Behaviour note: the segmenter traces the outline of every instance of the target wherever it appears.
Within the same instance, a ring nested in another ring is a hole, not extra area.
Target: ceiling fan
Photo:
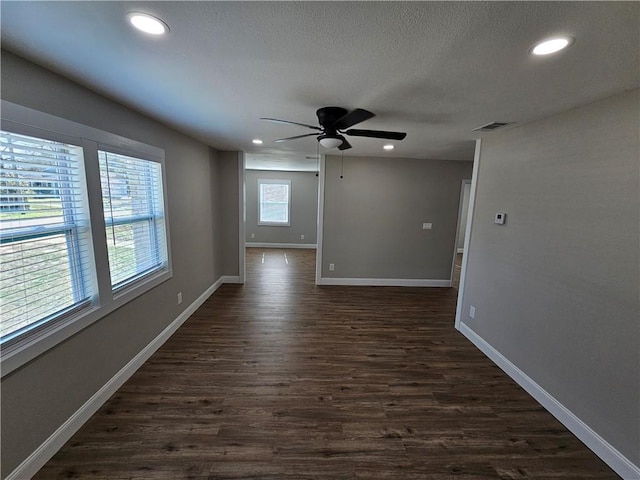
[[[369,119],[375,116],[375,114],[363,109],[355,109],[349,112],[347,109],[340,107],[330,107],[319,108],[316,113],[320,127],[290,121],[271,118],[259,118],[262,120],[286,124],[296,125],[309,128],[318,132],[278,139],[274,141],[278,143],[310,136],[316,136],[321,145],[327,148],[333,148],[338,147],[339,150],[344,150],[352,148],[343,135],[354,136],[401,140],[406,137],[406,133],[402,132],[398,132],[375,130],[350,129],[350,127]]]

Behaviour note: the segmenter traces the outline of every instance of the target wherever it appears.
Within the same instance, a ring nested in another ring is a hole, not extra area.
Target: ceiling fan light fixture
[[[343,144],[343,140],[340,136],[334,135],[324,135],[319,137],[319,141],[322,146],[329,149],[338,147]]]
[[[145,33],[152,35],[162,35],[169,32],[169,28],[167,24],[155,16],[140,12],[129,12],[126,16],[129,22],[137,29]]]

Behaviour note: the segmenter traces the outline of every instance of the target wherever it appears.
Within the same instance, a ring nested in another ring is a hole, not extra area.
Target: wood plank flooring
[[[71,478],[92,479],[350,479],[615,479],[619,477],[453,328],[457,292],[456,288],[316,287],[314,283],[315,251],[247,249],[247,285],[223,285],[146,364],[100,409],[34,478],[41,479]]]

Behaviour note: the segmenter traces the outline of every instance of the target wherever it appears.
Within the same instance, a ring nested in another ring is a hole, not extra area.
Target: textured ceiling
[[[391,153],[381,150],[385,140],[350,137],[352,155],[472,160],[474,128],[492,121],[523,123],[640,86],[640,4],[635,2],[121,2],[6,2],[1,3],[2,47],[46,67],[220,149],[239,149],[264,160],[274,153],[290,160],[316,155],[317,144],[313,137],[274,145],[275,138],[310,133],[305,128],[259,121],[263,115],[316,125],[315,109],[327,105],[368,109],[378,115],[357,128],[407,131],[407,137]],[[172,29],[165,38],[151,38],[129,28],[124,15],[131,10],[144,11],[162,18]],[[558,33],[575,37],[575,45],[558,55],[543,58],[530,56],[529,49],[536,41]],[[259,148],[250,142],[256,136],[266,142]]]

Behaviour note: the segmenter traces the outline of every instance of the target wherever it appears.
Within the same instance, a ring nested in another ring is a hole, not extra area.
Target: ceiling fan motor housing
[[[336,130],[333,125],[341,118],[345,116],[349,112],[345,108],[339,107],[325,107],[318,109],[316,113],[320,124],[323,128],[327,134],[335,134]]]

